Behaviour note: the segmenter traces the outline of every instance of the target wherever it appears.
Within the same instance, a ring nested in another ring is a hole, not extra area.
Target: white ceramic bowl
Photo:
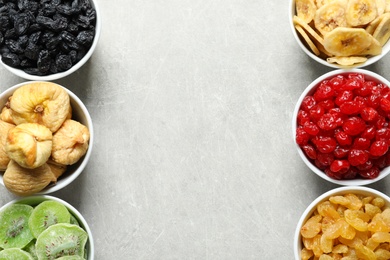
[[[90,228],[87,222],[84,218],[80,212],[71,205],[65,201],[61,199],[52,196],[46,195],[40,195],[38,196],[32,196],[14,200],[6,204],[0,208],[0,211],[12,204],[27,204],[33,207],[44,201],[50,200],[58,202],[63,204],[69,211],[77,220],[81,227],[87,232],[88,236],[88,240],[86,246],[87,260],[93,260],[95,251],[94,246],[94,241],[92,233]]]
[[[43,190],[36,194],[48,194],[59,190],[65,187],[74,181],[82,172],[86,166],[90,158],[92,152],[94,136],[92,120],[90,115],[87,109],[81,100],[72,92],[66,88],[61,86],[66,90],[70,97],[70,101],[72,108],[72,118],[86,126],[89,130],[90,134],[89,147],[86,153],[78,162],[73,165],[69,166],[65,173],[58,179],[56,184],[50,185]],[[17,89],[23,85],[31,83],[31,81],[18,84],[6,90],[0,94],[0,108],[4,107],[4,106],[8,99],[13,93]],[[4,185],[3,179],[3,175],[0,173],[0,184]]]
[[[361,69],[340,69],[331,71],[319,77],[312,82],[303,92],[299,98],[297,102],[293,113],[292,124],[292,128],[294,141],[297,151],[301,158],[308,167],[316,174],[320,177],[330,182],[340,185],[366,185],[371,184],[380,180],[389,175],[390,171],[390,166],[385,168],[380,172],[379,176],[373,179],[366,179],[358,178],[360,179],[342,180],[337,180],[332,178],[327,175],[309,160],[304,153],[295,140],[297,125],[297,115],[303,100],[307,95],[311,95],[319,84],[321,81],[335,77],[336,75],[354,73],[360,73],[365,75],[366,79],[375,80],[376,82],[380,82],[390,87],[390,82],[381,76],[373,72],[367,70]]]
[[[90,0],[92,5],[95,9],[96,13],[96,17],[95,34],[93,42],[89,50],[81,60],[66,71],[61,72],[44,76],[32,75],[25,72],[23,70],[14,68],[7,65],[2,62],[0,57],[0,63],[9,71],[17,76],[28,80],[41,81],[52,81],[63,78],[73,73],[83,66],[89,59],[92,55],[95,50],[99,40],[101,31],[101,17],[99,8],[96,0]]]
[[[342,68],[341,66],[336,64],[332,64],[328,62],[324,59],[314,54],[311,50],[306,44],[307,43],[302,42],[301,38],[296,30],[294,26],[293,20],[293,16],[296,15],[295,0],[289,0],[289,21],[291,30],[294,37],[296,41],[300,47],[309,57],[323,65],[333,68]],[[356,66],[352,66],[350,67],[358,68],[362,68],[370,65],[378,61],[386,55],[390,50],[390,41],[388,41],[382,48],[382,53],[379,55],[373,56],[368,58],[366,62],[361,64],[357,64]]]
[[[306,209],[301,216],[297,225],[294,236],[294,255],[296,260],[301,260],[301,250],[303,249],[302,240],[301,236],[300,231],[303,225],[308,219],[312,214],[316,208],[317,205],[322,202],[328,200],[332,196],[340,195],[344,195],[350,193],[356,194],[360,194],[364,196],[368,196],[379,197],[385,200],[387,207],[390,207],[390,198],[386,195],[374,189],[366,187],[358,186],[350,186],[346,187],[340,187],[329,191],[321,195],[312,202]]]

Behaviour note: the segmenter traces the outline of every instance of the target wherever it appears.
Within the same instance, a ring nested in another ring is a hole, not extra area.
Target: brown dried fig
[[[56,132],[61,126],[69,114],[70,108],[70,99],[68,94],[64,88],[52,82],[34,82],[22,86],[13,93],[10,103],[10,107],[12,111],[12,117],[16,125],[23,123],[38,123],[44,125],[49,128],[52,132]]]
[[[66,171],[67,167],[67,165],[65,165],[57,163],[51,159],[50,158],[47,162],[47,163],[51,169],[52,172],[56,178],[57,179]]]
[[[56,179],[47,163],[37,168],[33,169],[27,169],[22,167],[17,163],[15,161],[11,160],[3,176],[4,185],[9,191],[17,195],[22,196],[28,196],[37,193],[41,191],[51,183],[56,181]]]
[[[14,125],[0,120],[0,170],[3,171],[7,168],[8,162],[9,164],[10,159],[5,150],[5,146],[7,137],[9,130],[13,129],[16,126]]]
[[[38,124],[34,123],[25,123],[18,125],[9,131],[6,140],[5,146],[5,150],[10,159],[14,160],[23,167],[32,169],[40,166],[46,163],[49,158],[51,154],[52,144],[52,134],[50,130],[43,125]]]
[[[11,124],[15,124],[12,118],[11,112],[12,114],[12,112],[10,108],[10,101],[12,97],[11,95],[8,100],[3,108],[2,108],[0,116],[0,119],[6,122]]]
[[[53,135],[53,139],[52,158],[55,162],[66,165],[71,165],[77,162],[86,152],[88,150],[90,134],[88,128],[80,123],[76,121],[67,119],[58,131]]]

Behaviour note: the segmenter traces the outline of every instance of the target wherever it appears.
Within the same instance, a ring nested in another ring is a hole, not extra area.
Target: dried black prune
[[[16,54],[10,52],[2,54],[2,61],[6,64],[12,67],[16,67],[20,65],[20,60],[17,54]]]

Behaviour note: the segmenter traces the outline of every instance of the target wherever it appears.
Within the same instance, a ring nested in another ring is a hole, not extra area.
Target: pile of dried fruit
[[[301,260],[318,259],[390,259],[390,208],[387,208],[383,199],[379,197],[366,196],[350,193],[350,194],[334,196],[318,204],[314,212],[303,225],[300,231],[303,247],[301,254]]]
[[[353,179],[359,177],[369,179],[376,178],[382,169],[390,164],[390,154],[389,150],[390,140],[390,128],[389,124],[390,110],[390,88],[380,83],[366,79],[363,74],[352,73],[338,75],[332,78],[320,82],[312,95],[306,96],[302,102],[297,117],[296,141],[312,163],[322,170],[330,177],[336,179]]]
[[[84,57],[90,48],[95,36],[96,12],[89,0],[33,0],[29,1],[13,0],[0,0],[0,53],[3,62],[11,67],[24,70],[27,74],[42,76],[64,71],[69,69]]]
[[[299,34],[315,55],[319,56],[325,59],[330,63],[335,63],[342,66],[350,66],[364,63],[368,57],[381,54],[383,45],[388,41],[390,34],[390,2],[385,0],[295,0],[296,14],[293,18],[293,22],[296,29]]]
[[[32,82],[22,86],[14,92],[0,114],[0,169],[5,171],[3,177],[4,184],[8,190],[17,195],[25,196],[40,192],[51,183],[55,183],[60,176],[66,171],[68,165],[74,165],[88,151],[90,134],[88,128],[82,124],[72,119],[72,109],[69,96],[65,89],[55,83],[45,82]]]
[[[37,259],[41,260],[52,259],[85,259],[87,252],[85,249],[88,238],[87,232],[82,228],[77,220],[62,203],[56,201],[46,200],[34,207],[26,204],[12,204],[5,208],[0,213],[0,259],[9,259],[28,260]]]

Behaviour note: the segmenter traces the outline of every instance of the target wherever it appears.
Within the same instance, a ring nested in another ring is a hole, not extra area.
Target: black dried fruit
[[[67,70],[83,58],[91,47],[95,36],[96,12],[89,0],[0,0],[0,53],[6,64],[16,68],[23,69],[26,73],[34,75],[47,75]]]
[[[6,53],[2,54],[2,61],[6,64],[12,67],[16,67],[20,65],[20,60],[18,55],[13,53],[7,52],[9,53]]]

